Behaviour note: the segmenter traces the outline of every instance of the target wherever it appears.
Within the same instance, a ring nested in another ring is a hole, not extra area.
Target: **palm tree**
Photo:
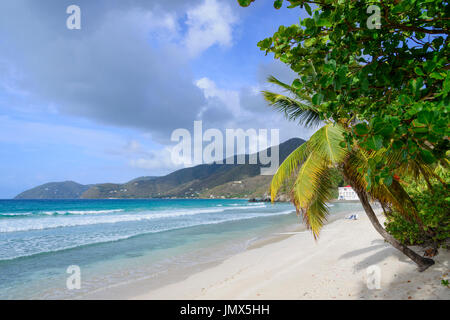
[[[424,258],[391,236],[381,225],[370,203],[370,199],[375,199],[384,205],[388,204],[396,209],[409,220],[413,219],[422,227],[421,221],[417,214],[414,203],[398,181],[394,180],[389,187],[383,184],[368,186],[364,177],[368,168],[368,160],[375,154],[370,154],[360,148],[355,143],[351,149],[344,148],[340,145],[343,140],[343,133],[351,128],[351,123],[345,119],[341,122],[326,120],[324,125],[313,134],[310,139],[291,153],[279,167],[271,182],[270,190],[272,202],[276,197],[278,192],[289,180],[294,182],[287,186],[290,191],[290,198],[297,210],[297,214],[301,214],[306,225],[312,232],[315,238],[317,238],[329,212],[326,203],[332,199],[332,190],[331,171],[337,169],[356,192],[369,219],[376,230],[391,245],[402,252],[417,264],[421,272],[435,263],[432,259]],[[294,120],[307,127],[318,126],[321,122],[319,112],[313,105],[309,96],[304,95],[297,90],[273,77],[269,77],[268,81],[282,88],[290,94],[289,96],[267,91],[263,92],[265,99],[271,106],[284,113],[289,120]],[[424,170],[421,164],[415,164]]]

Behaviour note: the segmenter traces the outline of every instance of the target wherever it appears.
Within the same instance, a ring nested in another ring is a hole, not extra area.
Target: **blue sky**
[[[171,133],[176,128],[192,129],[193,120],[202,120],[205,127],[224,129],[229,128],[279,128],[281,141],[295,136],[307,138],[311,132],[288,121],[267,107],[258,92],[268,87],[264,80],[270,73],[286,81],[293,81],[293,75],[288,68],[260,52],[256,45],[259,40],[272,35],[281,24],[288,25],[298,22],[300,15],[306,15],[299,9],[273,9],[271,0],[259,0],[247,8],[239,7],[236,0],[166,0],[162,1],[136,0],[5,0],[0,2],[0,198],[9,198],[26,189],[46,182],[72,180],[82,183],[125,182],[138,176],[166,174],[178,168],[170,161]],[[76,3],[81,9],[82,30],[67,30],[66,25],[66,7]]]

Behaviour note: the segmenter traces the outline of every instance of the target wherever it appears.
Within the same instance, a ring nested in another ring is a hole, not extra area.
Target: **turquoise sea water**
[[[286,229],[299,221],[291,204],[285,203],[270,204],[266,203],[250,203],[245,200],[170,200],[0,200],[0,299],[42,299],[77,298],[124,283],[145,279],[154,279],[155,283],[172,270],[181,270],[216,261],[243,250],[253,241]],[[76,265],[81,268],[82,286],[80,290],[68,290],[66,286],[67,266]],[[333,204],[332,211],[359,209],[359,204]]]

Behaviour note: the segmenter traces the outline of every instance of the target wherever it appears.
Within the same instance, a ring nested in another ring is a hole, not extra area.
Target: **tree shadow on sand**
[[[444,287],[439,283],[444,273],[448,272],[448,261],[442,256],[436,258],[436,264],[421,274],[417,269],[415,264],[400,252],[382,240],[373,240],[371,246],[349,252],[341,256],[340,259],[346,259],[371,252],[375,252],[364,258],[354,265],[354,272],[361,274],[361,282],[357,297],[359,299],[441,299],[450,299],[450,289]],[[367,285],[367,276],[365,270],[370,266],[375,265],[380,267],[382,271],[387,264],[385,260],[393,257],[400,262],[405,263],[399,267],[398,272],[392,274],[390,279],[383,278],[383,272],[381,272],[381,289],[369,289]]]
[[[399,260],[403,262],[407,262],[410,260],[400,252],[394,248],[389,244],[380,239],[378,239],[371,242],[372,245],[367,247],[349,252],[343,255],[338,259],[346,259],[354,257],[377,250],[375,253],[363,259],[354,265],[354,271],[358,272],[368,267],[369,266],[378,264],[382,262],[386,259],[391,256],[395,256]]]

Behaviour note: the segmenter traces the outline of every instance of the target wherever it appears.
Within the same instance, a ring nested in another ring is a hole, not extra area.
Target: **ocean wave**
[[[4,213],[0,213],[0,217],[28,217],[45,216],[68,215],[77,215],[100,214],[105,214],[119,212],[123,212],[125,209],[113,209],[109,210],[63,210],[41,211],[26,212]]]
[[[126,209],[112,209],[108,210],[55,210],[26,212],[22,212],[0,213],[0,218],[4,217],[5,218],[30,217],[49,216],[86,215],[94,215],[115,213],[120,212],[124,212]],[[222,212],[225,210],[234,210],[239,209],[246,210],[244,209],[262,208],[266,207],[265,205],[255,204],[248,204],[250,205],[237,207],[238,206],[229,207],[225,207],[219,204],[216,209],[212,208],[200,209],[190,209],[199,213],[203,213]],[[131,212],[148,212],[144,210],[137,211],[131,210]]]
[[[112,235],[104,235],[89,242],[63,246],[46,250],[43,250],[32,253],[22,254],[16,254],[8,256],[2,256],[0,253],[0,261],[5,261],[38,255],[57,252],[104,243],[115,242],[149,234],[175,230],[205,225],[212,225],[229,222],[273,216],[290,214],[295,211],[291,209],[277,212],[273,212],[261,214],[261,212],[252,212],[244,216],[224,217],[222,219],[214,220],[183,224],[178,226],[161,228],[157,230],[147,230],[140,232],[133,232],[128,234],[111,236]]]
[[[23,258],[52,253],[59,252],[63,251],[77,248],[102,243],[114,242],[131,238],[140,234],[130,234],[132,235],[119,236],[115,236],[109,237],[105,236],[104,238],[99,238],[94,241],[82,244],[78,244],[63,246],[56,248],[44,250],[40,250],[40,251],[22,254],[16,254],[8,256],[0,254],[0,261],[8,261]]]
[[[149,212],[129,214],[111,215],[87,216],[80,217],[72,216],[64,216],[56,219],[52,217],[43,217],[40,219],[17,219],[13,221],[0,220],[0,233],[19,232],[35,230],[42,230],[69,227],[73,227],[100,224],[108,224],[143,221],[158,219],[173,218],[184,216],[212,213],[218,213],[230,210],[243,209],[257,209],[257,207],[244,207],[240,208],[236,207],[234,208],[220,208],[194,209],[186,210],[164,211]],[[269,216],[273,214],[269,213],[264,213],[258,212],[256,213],[246,213],[247,216]],[[237,220],[245,218],[245,215],[237,218]],[[282,213],[276,212],[275,214],[284,214]]]
[[[105,214],[117,212],[122,212],[125,210],[123,209],[113,209],[109,210],[69,210],[49,211],[45,211],[39,212],[36,214],[51,215],[78,215],[99,214]]]
[[[34,213],[32,212],[18,212],[16,213],[0,213],[0,217],[19,217],[31,215]]]

